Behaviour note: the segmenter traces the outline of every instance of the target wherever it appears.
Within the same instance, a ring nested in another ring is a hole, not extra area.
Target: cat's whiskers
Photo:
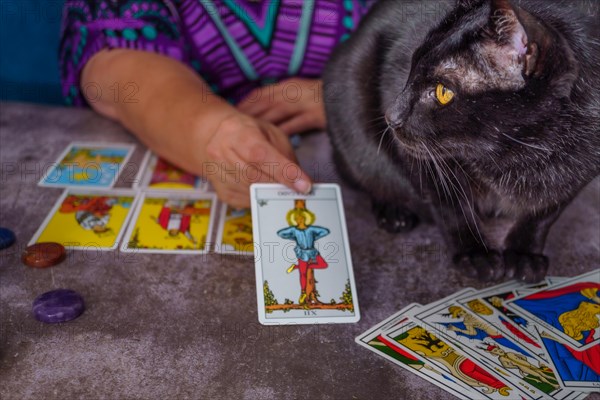
[[[475,184],[475,182],[471,176],[464,168],[460,162],[456,161],[455,161],[454,165],[455,165],[460,169],[467,180],[474,184]],[[434,144],[437,150],[438,150],[445,153],[450,159],[454,158],[454,157],[450,152],[449,150],[445,148],[438,142],[434,139],[433,140]],[[472,188],[469,184],[469,188],[472,196]],[[493,163],[494,162],[496,161],[492,159]]]
[[[422,165],[423,161],[419,158],[417,158],[419,167],[419,179],[420,189],[421,193],[423,193],[423,189],[422,172]]]
[[[410,171],[410,175],[413,175],[415,159],[415,157],[410,157],[411,159]]]
[[[432,161],[438,175],[445,196],[452,204],[454,207],[454,198],[450,192],[450,188],[448,185],[448,181],[447,176],[437,161],[437,157],[433,155],[433,151],[428,148],[423,142],[421,142],[423,147],[429,155]]]
[[[383,132],[380,139],[377,152],[377,156],[379,156],[382,145],[385,137],[388,132],[392,129],[391,126],[388,125],[388,126]]]
[[[474,226],[477,232],[477,235],[486,250],[487,247],[477,224],[477,219],[472,200],[474,198],[471,185],[468,185],[470,193],[469,197],[466,192],[457,175],[443,158],[440,158],[440,161],[443,162],[446,167],[447,171],[451,173],[456,183],[455,185],[449,177],[449,180],[453,187],[455,193],[458,197],[462,196],[467,204],[472,220]],[[467,178],[472,180],[460,164],[456,162],[455,164],[461,169],[463,173]],[[459,202],[460,207],[464,217],[468,222],[468,218],[461,203]],[[472,234],[475,235],[472,231],[469,226]],[[438,146],[438,149],[442,149],[442,148]]]
[[[444,163],[449,171],[451,172],[455,179],[457,184],[465,199],[469,198],[472,199],[474,198],[472,184],[478,184],[475,181],[459,162],[455,160],[454,165],[458,167],[462,173],[462,174],[471,184],[467,183],[468,188],[471,196],[467,196],[465,189],[457,175],[443,157],[440,157],[440,161]],[[436,149],[447,154],[451,159],[452,156],[449,150],[440,145],[437,141],[433,140]],[[474,218],[475,212],[472,205],[470,201],[466,202],[469,205],[471,214]]]
[[[444,168],[445,167],[449,172],[453,172],[448,164],[440,154],[436,150],[440,150],[442,149],[439,145],[434,139],[433,141],[433,145],[430,149],[432,153],[434,153],[440,166],[443,172]],[[455,195],[456,193],[456,186],[455,184],[450,178],[447,174],[443,174],[447,177],[448,182],[454,189]],[[453,174],[454,176],[457,181],[457,182],[461,189],[462,191],[462,186],[454,173]],[[453,200],[452,198],[452,203],[454,204]]]
[[[435,179],[435,176],[431,167],[430,163],[423,161],[423,164],[427,167],[426,171],[428,171],[431,176],[431,181],[432,181],[438,196],[438,199],[440,203],[440,207],[442,204],[442,196],[441,196],[439,188],[438,189],[437,179]],[[422,145],[425,146],[425,144]]]
[[[376,128],[377,126],[381,126],[384,122],[385,124],[385,116],[381,117],[379,117],[365,123],[365,127],[366,127],[369,129]]]
[[[477,224],[477,220],[473,205],[466,193],[460,181],[454,172],[444,159],[435,150],[436,147],[442,149],[434,139],[434,145],[431,149],[422,142],[421,142],[423,146],[432,159],[435,167],[442,182],[447,189],[447,196],[454,208],[454,199],[450,191],[450,187],[457,198],[459,206],[464,217],[467,222],[467,225],[472,235],[477,236],[485,248],[486,245],[480,230]],[[459,198],[462,197],[466,203],[470,213],[475,231],[473,233],[469,219]],[[457,184],[455,184],[448,173],[452,174]]]
[[[417,162],[418,171],[419,181],[419,187],[421,196],[423,195],[423,191],[422,174],[422,162],[420,157],[410,157],[412,158],[411,167],[411,169],[414,164],[415,159]]]
[[[474,207],[473,200],[475,197],[473,193],[473,185],[477,184],[467,171],[463,167],[460,162],[455,160],[454,165],[458,167],[462,173],[462,174],[467,180],[467,186],[469,191],[469,195],[467,195],[466,191],[457,175],[458,171],[455,173],[445,160],[441,159],[444,163],[449,171],[453,175],[457,185],[453,185],[458,196],[457,189],[461,192],[463,197],[467,203],[468,208],[479,237],[485,249],[488,249],[482,237],[477,221],[476,213]],[[448,155],[451,155],[449,151],[438,144],[437,149],[441,151],[445,151]],[[463,216],[468,220],[463,208]]]
[[[455,185],[450,178],[444,171],[442,167],[442,164],[440,164],[440,168],[442,173],[447,179],[448,183],[450,184],[455,195],[456,195],[459,202],[459,206],[464,217],[467,218],[466,214],[460,202],[460,198],[459,200]],[[436,154],[436,156],[440,162],[440,163],[444,162],[445,165],[447,165],[441,156],[440,158],[439,155],[432,146],[431,151],[431,152]],[[459,237],[460,239],[460,230],[458,224],[458,220],[455,220],[455,226],[456,226]],[[455,205],[454,200],[454,199],[450,194],[449,196],[450,200],[454,208]]]
[[[424,143],[423,145],[425,149],[430,156],[434,166],[440,178],[440,182],[446,198],[454,205],[454,200],[452,196],[450,191],[450,187],[448,186],[447,177],[446,175],[438,163],[437,158],[429,148]]]
[[[501,131],[499,131],[499,133],[511,140],[522,145],[535,149],[543,151],[550,153],[552,152],[551,150],[544,147],[531,144],[521,141]]]
[[[435,156],[434,163],[436,158],[437,160],[436,167],[437,169],[439,164],[439,169],[455,196],[464,218],[468,221],[467,215],[460,200],[456,185],[452,180],[448,173],[448,172],[452,172],[450,168],[443,158],[435,150],[435,144],[429,149]],[[455,208],[455,200],[451,193],[447,193],[453,208]],[[459,227],[458,220],[455,220],[456,231],[458,232],[459,239],[463,240],[460,236],[460,231]],[[457,179],[458,186],[459,185],[462,191],[462,187]],[[471,231],[472,236],[476,234]]]
[[[370,120],[366,121],[366,124],[374,124],[379,123],[385,119],[385,115],[383,115]],[[376,110],[371,110],[374,111],[378,111]]]
[[[430,163],[427,162],[423,160],[423,162],[427,168],[427,170],[431,176],[431,180],[434,184],[435,189],[437,193],[440,206],[441,207],[443,206],[442,199],[442,197],[440,193],[435,175],[431,167]],[[433,157],[427,148],[427,147],[424,142],[420,141],[422,147],[429,153],[433,160]],[[441,217],[442,217],[442,221],[445,226],[446,222],[443,213],[440,213]],[[439,170],[438,172],[438,177],[439,175]]]
[[[477,118],[477,121],[481,123],[487,127],[495,130],[502,135],[511,140],[519,144],[523,145],[527,147],[546,152],[550,153],[553,151],[545,147],[532,144],[524,142],[524,141],[517,139],[512,136],[501,130],[496,126],[494,126],[484,121],[480,118]]]

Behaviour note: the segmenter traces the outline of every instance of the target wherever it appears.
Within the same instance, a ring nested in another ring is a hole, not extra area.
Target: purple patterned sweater
[[[312,78],[319,77],[329,56],[336,45],[349,37],[375,0],[66,0],[63,15],[62,37],[60,47],[61,77],[65,102],[70,105],[86,105],[80,84],[80,74],[87,61],[97,52],[105,48],[127,48],[159,53],[184,62],[192,68],[210,85],[214,92],[233,102],[238,101],[256,87],[294,76]]]

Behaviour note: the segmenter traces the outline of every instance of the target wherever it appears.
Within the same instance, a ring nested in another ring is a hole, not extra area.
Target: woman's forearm
[[[185,169],[198,174],[202,174],[203,164],[207,159],[205,150],[206,144],[222,120],[236,112],[235,108],[211,92],[209,87],[195,72],[182,63],[164,56],[148,52],[116,49],[100,51],[88,62],[82,73],[81,84],[83,88],[99,87],[102,94],[114,93],[115,88],[123,88],[127,85],[137,88],[137,93],[126,101],[120,96],[101,95],[89,104],[99,113],[120,122],[156,153]]]
[[[103,115],[118,121],[136,135],[140,140],[161,157],[190,172],[207,178],[221,200],[235,207],[248,207],[250,203],[249,186],[256,182],[278,182],[303,193],[310,191],[311,185],[310,178],[297,164],[293,150],[285,133],[271,123],[244,114],[219,97],[213,94],[203,80],[192,70],[180,62],[157,54],[132,50],[105,50],[97,54],[87,63],[82,75],[82,89],[92,86],[99,87],[103,93],[114,93],[114,88],[134,84],[138,89],[135,101],[115,101],[121,97],[99,96],[97,101],[89,101],[93,108]],[[288,174],[294,170],[298,174]]]

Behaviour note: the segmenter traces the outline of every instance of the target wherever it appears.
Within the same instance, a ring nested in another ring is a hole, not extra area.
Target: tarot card
[[[599,319],[600,313],[600,270],[597,269],[572,279],[508,301],[506,307],[529,318],[554,337],[566,344],[574,350],[579,351],[585,350],[591,347],[600,345],[600,323]]]
[[[477,290],[471,287],[468,287],[452,294],[452,297],[461,298],[466,297],[470,295],[475,295],[477,292]],[[425,306],[420,306],[422,307],[426,307],[428,308],[433,306],[437,304],[446,302],[447,298],[443,298],[436,301],[430,303]]]
[[[461,305],[455,296],[451,296],[431,307],[423,307],[413,314],[407,313],[428,326],[437,334],[449,342],[457,345],[467,354],[489,368],[507,373],[506,378],[530,398],[537,399],[557,395],[561,387],[552,369],[548,367],[544,361],[521,346],[488,322],[479,318]]]
[[[514,297],[517,297],[527,293],[528,294],[549,286],[553,284],[555,284],[554,281],[547,277],[544,281],[537,284],[522,285],[522,286],[513,290]],[[554,279],[556,278],[551,278]]]
[[[528,286],[516,281],[511,281],[465,297],[461,296],[458,300],[460,304],[464,306],[478,317],[492,325],[501,332],[515,341],[521,346],[542,359],[547,361],[546,356],[537,336],[531,335],[524,327],[529,323],[528,320],[508,310],[504,306],[504,300],[512,295],[513,292],[519,288]]]
[[[132,188],[138,190],[142,188],[142,182],[146,176],[148,172],[148,168],[150,161],[153,156],[153,154],[150,150],[146,150],[140,164],[136,174],[134,178]]]
[[[144,192],[140,199],[131,224],[129,226],[120,250],[125,252],[199,254],[206,253],[209,249],[209,243],[212,231],[212,225],[215,218],[216,198],[214,194],[186,193]]]
[[[394,328],[383,333],[381,337],[389,347],[401,350],[416,357],[437,370],[442,371],[443,376],[450,376],[454,381],[458,381],[462,384],[471,389],[466,395],[473,393],[473,398],[496,399],[503,399],[526,398],[522,391],[516,386],[509,382],[504,374],[480,364],[474,359],[465,354],[461,349],[439,338],[430,328],[418,321],[409,318],[409,320],[398,325]]]
[[[237,210],[223,203],[221,207],[217,237],[217,242],[215,248],[216,252],[224,254],[254,255],[254,248],[252,232],[252,218],[250,209],[245,209]]]
[[[70,249],[84,249],[111,250],[116,248],[136,203],[136,193],[131,190],[94,191],[79,189],[66,189],[56,203],[39,229],[28,244],[43,242],[57,242]]]
[[[565,277],[547,276],[546,279],[545,279],[548,285],[554,285],[560,283],[562,283],[570,279],[571,278]]]
[[[300,195],[282,185],[272,184],[256,184],[251,186],[251,197],[259,321],[265,325],[280,324],[354,323],[360,319],[341,194],[338,184],[315,184],[310,195]]]
[[[512,291],[513,296],[511,297],[514,298],[522,296],[526,294],[530,294],[535,292],[540,289],[538,288],[534,289],[516,289]],[[549,286],[547,285],[543,286],[545,287]]]
[[[358,344],[379,355],[408,371],[447,391],[457,397],[463,399],[468,399],[477,398],[478,392],[474,391],[458,379],[427,363],[420,357],[410,353],[397,346],[389,346],[385,343],[390,341],[382,336],[382,332],[389,330],[408,320],[403,314],[407,311],[420,306],[417,304],[411,304],[357,337],[355,340]]]
[[[577,351],[564,344],[554,336],[548,333],[539,326],[535,326],[542,343],[549,358],[550,363],[554,371],[562,386],[569,389],[580,391],[600,391],[600,346],[594,346],[582,351]]]
[[[172,190],[191,191],[206,192],[208,186],[207,181],[201,178],[183,170],[173,165],[167,161],[148,151],[143,162],[142,173],[139,183],[136,187],[143,189],[147,189],[155,191],[163,190],[174,191]]]
[[[135,145],[109,143],[71,143],[63,152],[58,159],[46,172],[38,184],[39,186],[58,187],[101,188],[112,188],[135,148]]]
[[[512,298],[520,297],[522,296],[533,293],[539,290],[547,287],[553,285],[563,282],[571,278],[560,277],[556,277],[552,276],[553,277],[546,277],[544,281],[540,283],[536,284],[523,285],[523,286],[512,291],[514,295],[510,297]]]

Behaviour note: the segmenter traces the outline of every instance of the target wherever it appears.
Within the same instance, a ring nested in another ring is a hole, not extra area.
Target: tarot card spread
[[[223,254],[254,255],[254,248],[252,232],[252,226],[251,209],[245,209],[237,210],[227,205],[223,204],[221,210],[219,221],[219,226],[215,251]]]
[[[43,186],[56,187],[105,188],[111,188],[115,183],[120,173],[129,159],[135,147],[134,145],[119,144],[84,143],[72,143],[63,152],[54,165],[47,172],[37,185]]]
[[[410,321],[403,315],[414,308],[419,307],[419,304],[412,304],[372,328],[355,339],[358,344],[383,357],[406,370],[449,392],[455,396],[462,399],[485,398],[483,399],[492,398],[491,396],[484,396],[465,383],[464,379],[459,378],[455,378],[452,374],[437,368],[427,360],[419,355],[415,354],[395,343],[391,343],[383,334],[388,330],[392,330]]]
[[[312,194],[300,195],[282,185],[257,184],[251,186],[251,197],[256,274],[259,322],[266,325],[289,324],[351,323],[360,319],[344,214],[339,186],[330,184],[314,185]]]
[[[459,304],[457,296],[452,296],[437,305],[424,307],[418,310],[412,318],[425,323],[443,337],[450,341],[458,344],[468,354],[475,358],[483,365],[497,371],[509,372],[507,379],[510,381],[531,399],[543,398],[561,389],[554,372],[544,362],[529,352],[509,337],[504,335],[494,326],[480,319]]]
[[[527,319],[509,310],[504,306],[504,302],[508,299],[514,297],[513,292],[520,288],[524,288],[523,284],[515,281],[511,281],[476,293],[471,296],[459,299],[459,302],[471,312],[475,313],[480,318],[486,321],[496,327],[506,335],[517,341],[520,345],[539,357],[547,361],[542,347],[537,336],[529,333],[526,329],[529,323]]]
[[[507,301],[507,307],[514,311],[527,316],[537,324],[569,346],[576,350],[584,350],[600,344],[600,333],[598,317],[600,313],[600,271],[596,270],[568,281],[513,299]]]
[[[415,322],[409,319],[401,324],[383,333],[382,336],[392,348],[397,348],[423,358],[425,362],[439,370],[451,379],[469,387],[468,392],[470,398],[501,399],[525,398],[524,393],[514,385],[507,381],[505,376],[500,375],[491,369],[479,364],[476,360],[464,354],[460,347],[439,338],[429,329],[420,322]]]
[[[211,235],[214,219],[216,199],[214,195],[183,193],[146,192],[140,200],[134,218],[127,231],[121,250],[125,252],[199,254],[207,252]]]
[[[130,190],[93,191],[66,189],[32,239],[29,244],[44,242],[57,242],[70,249],[88,249],[111,250],[116,248],[136,202],[136,193]]]
[[[145,156],[142,168],[141,178],[136,187],[158,191],[192,191],[205,192],[208,187],[207,181],[202,179],[171,164],[165,160],[148,151]]]
[[[500,398],[581,400],[591,392],[600,392],[600,345],[595,343],[600,322],[598,289],[599,269],[574,278],[549,277],[543,282],[533,285],[512,281],[479,291],[469,288],[425,306],[412,304],[359,336],[356,341],[361,345],[460,398]],[[569,334],[581,347],[570,346],[561,335]]]

